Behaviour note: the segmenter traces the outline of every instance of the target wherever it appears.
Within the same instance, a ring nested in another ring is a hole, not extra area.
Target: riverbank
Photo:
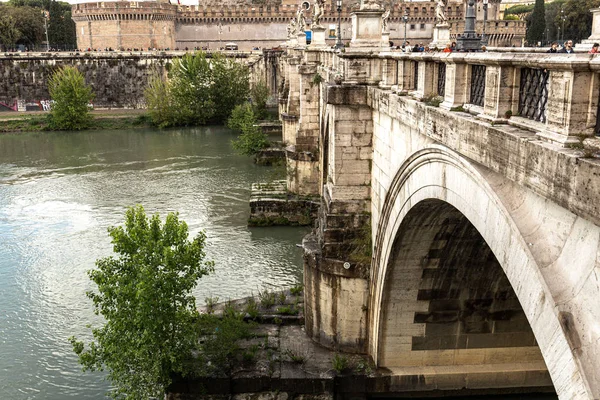
[[[252,337],[239,342],[239,356],[228,373],[217,376],[182,379],[176,379],[169,389],[168,400],[313,400],[352,400],[376,397],[385,398],[411,398],[415,399],[451,397],[455,399],[471,396],[493,400],[526,399],[535,400],[557,400],[552,388],[543,387],[501,388],[487,389],[484,385],[478,386],[478,379],[488,374],[501,374],[492,367],[483,368],[479,365],[468,366],[386,368],[376,368],[367,355],[342,353],[322,347],[308,337],[304,330],[304,305],[302,287],[297,286],[289,290],[274,292],[263,292],[256,296],[200,308],[200,312],[213,312],[217,315],[225,313],[228,308],[245,315],[245,319],[256,321]],[[501,376],[510,376],[510,371],[502,371]]]
[[[103,110],[94,110],[90,112],[93,117],[93,121],[89,130],[106,130],[127,129],[148,128],[152,127],[146,110],[142,109],[107,109]],[[46,131],[50,130],[48,124],[48,112],[38,111],[32,111],[28,112],[8,112],[0,114],[0,133],[37,132]]]

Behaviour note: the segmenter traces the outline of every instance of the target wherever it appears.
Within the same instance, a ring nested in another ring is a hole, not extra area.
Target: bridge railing
[[[545,140],[565,145],[579,141],[580,135],[594,135],[600,128],[596,129],[600,94],[600,57],[586,54],[492,53],[406,53],[392,51],[376,52],[359,51],[348,48],[343,52],[337,52],[332,49],[313,49],[305,52],[310,54],[310,62],[318,64],[324,79],[333,83],[337,79],[349,84],[362,84],[377,85],[403,95],[409,95],[419,99],[440,95],[443,99],[441,106],[446,109],[463,109],[495,123],[507,123],[534,131]]]

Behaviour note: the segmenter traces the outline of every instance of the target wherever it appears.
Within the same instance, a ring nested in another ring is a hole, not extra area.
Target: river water
[[[215,274],[201,279],[195,293],[200,305],[208,295],[223,300],[245,296],[260,289],[290,286],[301,281],[301,251],[296,247],[307,230],[299,228],[248,228],[250,183],[278,178],[276,168],[256,167],[249,158],[234,154],[230,145],[233,134],[224,127],[159,131],[149,130],[0,135],[0,399],[101,399],[109,387],[100,373],[82,373],[68,340],[71,334],[89,340],[90,334],[86,324],[99,322],[85,293],[94,288],[86,274],[97,258],[110,255],[112,250],[107,231],[108,226],[122,224],[126,207],[141,203],[149,214],[157,212],[164,218],[169,211],[178,211],[193,233],[206,230],[208,258],[216,261]]]

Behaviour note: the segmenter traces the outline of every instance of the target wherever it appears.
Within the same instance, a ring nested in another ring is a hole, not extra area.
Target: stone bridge
[[[320,196],[322,204],[316,230],[304,240],[305,260],[306,331],[318,344],[343,351],[369,354],[376,365],[390,375],[389,384],[374,391],[382,393],[524,389],[555,390],[560,399],[600,399],[600,164],[594,142],[599,95],[600,59],[589,55],[521,54],[504,52],[407,54],[364,45],[358,33],[350,47],[341,52],[316,45],[290,44],[278,63],[280,113],[287,147],[288,191],[302,195]]]

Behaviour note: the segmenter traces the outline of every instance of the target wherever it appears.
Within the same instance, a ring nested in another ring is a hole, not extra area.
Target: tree
[[[545,5],[545,16],[547,35],[548,41],[552,42],[552,41],[560,39],[559,34],[559,29],[556,29],[561,26],[556,24],[557,16],[560,12],[560,10],[563,6],[566,0],[556,0]]]
[[[154,73],[149,80],[149,84],[145,91],[145,98],[146,104],[152,123],[156,126],[163,128],[169,127],[175,124],[174,116],[176,112],[173,100],[170,81],[167,80],[162,76],[157,73]]]
[[[543,42],[546,30],[545,23],[545,13],[544,0],[536,0],[534,8],[531,14],[528,18],[528,25],[526,35],[527,42],[531,45],[537,45],[538,42]]]
[[[70,340],[84,370],[108,370],[108,378],[115,387],[111,394],[113,398],[138,399],[163,398],[174,372],[185,376],[189,372],[186,366],[198,344],[197,320],[199,316],[191,291],[201,277],[213,271],[213,263],[205,260],[205,235],[201,232],[191,241],[187,240],[189,235],[187,224],[178,218],[178,214],[169,213],[163,225],[158,215],[148,218],[142,206],[127,209],[125,217],[125,226],[108,228],[116,256],[101,259],[96,262],[97,269],[88,272],[90,278],[97,286],[97,292],[87,292],[88,297],[93,301],[96,313],[102,315],[106,321],[103,327],[92,329],[94,340],[87,347],[73,336]]]
[[[244,65],[227,58],[220,54],[214,54],[211,60],[202,51],[194,54],[187,54],[180,58],[174,60],[166,80],[151,79],[145,94],[146,103],[153,121],[157,125],[162,127],[171,126],[188,126],[201,125],[211,122],[224,123],[236,105],[246,101],[249,90],[248,68]]]
[[[14,47],[21,36],[21,32],[18,30],[16,22],[13,16],[9,14],[0,15],[0,42],[6,50],[14,48]],[[1,7],[4,9],[5,7]]]
[[[260,120],[267,118],[267,102],[270,95],[270,91],[263,79],[254,85],[251,89],[250,92],[254,113],[257,119]]]
[[[249,77],[248,68],[243,64],[236,62],[220,53],[214,53],[211,62],[211,87],[212,91],[211,96],[215,106],[215,112],[212,119],[217,122],[221,123],[225,122],[235,107],[236,106],[246,101],[249,93]]]
[[[56,71],[51,77],[48,82],[48,88],[52,102],[50,113],[50,128],[60,130],[80,130],[88,127],[92,119],[90,114],[88,105],[92,100],[94,96],[90,87],[86,85],[83,75],[75,67],[67,66]]]
[[[17,29],[22,33],[17,43],[26,46],[30,49],[32,49],[36,46],[40,45],[44,40],[44,23],[43,16],[39,9],[27,6],[20,7],[11,7],[13,16],[15,19]]]
[[[237,132],[241,133],[244,125],[249,124],[256,124],[256,118],[254,113],[253,108],[248,102],[246,102],[235,107],[230,116],[227,122],[227,126],[231,129]]]
[[[566,0],[562,8],[557,14],[555,18],[555,24],[563,30],[562,35],[565,40],[572,40],[576,42],[586,39],[591,35],[592,17],[590,10],[591,9],[600,7],[600,0]],[[562,28],[564,24],[564,30]]]
[[[211,72],[210,63],[204,52],[198,52],[194,54],[185,54],[182,58],[174,60],[169,74],[171,81],[171,89],[175,106],[173,109],[174,114],[173,117],[174,125],[186,126],[193,125],[203,125],[214,115],[215,109],[215,105],[211,95],[212,94],[211,83]]]

